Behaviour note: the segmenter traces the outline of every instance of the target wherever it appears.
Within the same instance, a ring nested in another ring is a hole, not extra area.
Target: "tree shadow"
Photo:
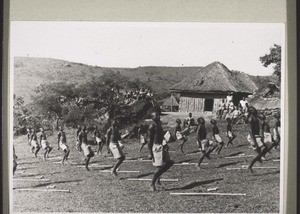
[[[221,164],[216,168],[220,168],[228,166],[235,165],[239,163],[242,163],[244,161],[235,161],[237,162],[233,162],[222,164]]]
[[[216,179],[201,181],[195,182],[188,184],[185,186],[177,188],[166,189],[167,191],[180,190],[185,190],[192,189],[199,186],[207,184],[214,183],[214,182],[223,180],[223,178],[218,178],[220,179]]]

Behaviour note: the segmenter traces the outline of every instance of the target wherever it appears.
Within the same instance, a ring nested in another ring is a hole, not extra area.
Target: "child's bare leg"
[[[36,149],[34,155],[36,158],[37,156],[37,155],[40,149],[40,147],[36,147]]]
[[[217,150],[217,154],[219,154],[224,144],[224,142],[221,142],[221,144],[220,142]]]
[[[46,148],[46,151],[44,153],[43,158],[44,156],[44,161],[46,161],[46,156],[48,152],[48,148]]]
[[[139,152],[141,153],[142,149],[147,143],[145,143],[141,145]]]
[[[90,170],[88,166],[90,159],[90,157],[88,155],[86,159],[85,167],[87,171],[91,171]]]
[[[125,157],[123,156],[121,157],[120,157],[115,165],[112,170],[112,174],[116,176],[117,176],[117,175],[116,171],[121,164],[122,164],[125,159]]]
[[[183,148],[184,145],[187,140],[185,137],[182,141],[180,148],[180,150],[183,154],[184,153]]]

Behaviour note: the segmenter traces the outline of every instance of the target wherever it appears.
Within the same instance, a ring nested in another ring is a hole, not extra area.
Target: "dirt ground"
[[[140,181],[126,180],[130,178],[151,178],[155,168],[150,161],[129,161],[122,164],[119,170],[140,171],[136,172],[119,173],[119,179],[114,178],[109,171],[109,167],[91,167],[91,171],[87,171],[83,168],[77,166],[84,164],[84,156],[75,149],[75,130],[67,130],[68,144],[71,150],[69,161],[62,166],[59,162],[63,153],[57,149],[56,134],[47,138],[54,148],[49,160],[43,162],[42,158],[43,150],[40,151],[37,158],[33,157],[26,140],[26,136],[20,136],[14,140],[17,159],[19,165],[13,179],[13,212],[130,212],[207,213],[279,213],[280,184],[279,151],[274,150],[266,156],[266,160],[262,164],[258,163],[254,166],[263,167],[278,167],[274,168],[254,169],[254,174],[250,174],[246,169],[229,170],[228,168],[241,168],[249,163],[252,157],[246,155],[254,155],[254,151],[250,148],[246,139],[247,131],[244,124],[234,126],[234,131],[237,135],[233,145],[223,149],[219,155],[211,154],[212,161],[205,159],[200,171],[193,165],[175,165],[161,178],[178,179],[178,182],[162,182],[163,186],[157,186],[158,192],[151,192],[149,188],[150,181]],[[182,154],[179,150],[179,142],[170,143],[170,156],[177,163],[189,162],[196,163],[200,155],[197,150],[195,133],[191,133],[184,149],[187,155]],[[142,154],[138,153],[139,145],[137,139],[130,139],[125,142],[125,152],[127,160],[141,158],[147,159],[147,148],[143,149]],[[91,160],[90,165],[112,165],[116,162],[107,152],[105,146],[103,154],[95,155]],[[209,193],[242,193],[246,196],[226,196],[212,195],[184,196],[173,195],[169,193],[207,193],[209,188],[219,188]],[[227,142],[225,132],[226,123],[218,121],[222,139]],[[162,121],[173,123],[175,115],[162,116]],[[36,190],[43,189],[45,192],[29,191],[21,191],[21,189],[28,188]],[[70,192],[51,192],[46,190],[70,190]],[[211,133],[211,126],[207,122],[207,130]],[[232,156],[240,156],[236,158],[224,158]],[[38,180],[42,177],[50,181]],[[92,149],[96,152],[96,145]],[[24,179],[37,179],[32,181]]]

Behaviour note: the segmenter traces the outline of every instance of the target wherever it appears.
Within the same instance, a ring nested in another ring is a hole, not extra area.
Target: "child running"
[[[116,177],[118,176],[116,171],[123,162],[125,160],[125,156],[122,151],[122,149],[119,143],[120,138],[120,134],[118,128],[118,124],[116,120],[114,120],[111,122],[111,126],[107,131],[106,138],[106,142],[108,150],[109,152],[109,149],[112,153],[114,158],[117,159],[117,163],[114,166],[112,170],[112,174]]]
[[[210,153],[216,149],[218,145],[218,144],[212,141],[210,141],[207,139],[207,135],[205,125],[205,120],[201,117],[197,119],[198,123],[199,123],[197,131],[197,141],[199,146],[201,146],[201,149],[202,155],[201,155],[197,165],[197,168],[200,169],[200,166],[205,157],[209,159],[210,161]]]
[[[138,138],[141,145],[139,152],[141,153],[142,152],[142,148],[146,145],[148,144],[147,135],[147,128],[144,127],[146,126],[139,125],[137,133],[138,133]]]
[[[224,143],[222,139],[219,134],[219,128],[218,128],[216,120],[213,119],[210,121],[213,126],[213,130],[212,128],[213,133],[213,137],[216,142],[217,142],[218,146],[216,150],[216,154],[219,154],[221,150],[224,145]]]
[[[278,138],[277,139],[273,141],[270,132],[270,128],[267,122],[265,122],[265,117],[264,115],[260,115],[261,121],[262,119],[260,126],[261,124],[261,135],[264,136],[264,141],[265,139],[264,145],[262,150],[251,162],[248,167],[248,169],[252,174],[253,172],[252,166],[258,161],[262,162],[261,161],[261,159],[264,158],[265,154],[267,154],[272,148],[276,147],[279,143]],[[278,118],[278,115],[274,115],[275,118]],[[276,125],[275,123],[275,127],[276,129]]]
[[[40,147],[37,140],[37,136],[36,132],[32,127],[31,132],[30,140],[31,144],[31,150],[34,155],[34,157],[37,157],[37,155],[40,149]]]
[[[80,153],[81,151],[81,150],[79,138],[79,134],[81,131],[81,126],[79,125],[77,125],[76,137],[76,141],[75,145],[76,151],[77,149]]]
[[[64,153],[64,154],[61,164],[63,165],[65,160],[67,160],[70,152],[68,145],[67,147],[67,142],[66,135],[62,127],[59,128],[58,137],[58,146],[59,148],[57,149],[61,149]]]
[[[181,120],[180,119],[176,119],[175,135],[177,139],[177,140],[181,141],[180,146],[180,150],[184,155],[183,147],[185,143],[186,141],[187,143],[188,138],[186,137],[182,131],[181,125],[179,124],[181,124]]]
[[[152,114],[152,118],[153,122],[150,126],[148,131],[149,133],[149,144],[151,149],[152,147],[153,157],[153,165],[157,167],[157,170],[155,171],[150,185],[151,191],[156,191],[155,183],[161,184],[160,183],[160,178],[163,173],[164,173],[173,166],[174,162],[172,159],[171,161],[168,150],[169,149],[164,138],[164,133],[163,129],[161,125],[160,118],[159,114],[155,112],[155,113]]]
[[[43,128],[41,128],[40,140],[40,144],[43,149],[45,150],[44,156],[44,160],[45,162],[47,157],[48,159],[48,156],[52,149],[52,147],[50,147],[48,140],[47,142],[47,137],[45,133]]]
[[[94,156],[94,153],[90,145],[88,145],[87,135],[89,131],[87,129],[85,124],[84,126],[83,124],[82,129],[78,136],[80,145],[80,147],[82,150],[84,154],[85,158],[85,167],[87,171],[91,171],[90,170],[88,166],[90,159],[90,158]]]
[[[225,147],[228,147],[230,143],[233,147],[233,141],[236,137],[236,136],[232,131],[232,120],[229,118],[225,119],[227,120],[227,129],[226,134],[229,139]]]

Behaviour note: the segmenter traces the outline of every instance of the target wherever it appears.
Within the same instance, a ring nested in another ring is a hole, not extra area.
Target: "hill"
[[[39,85],[43,83],[62,81],[69,82],[81,82],[90,78],[102,76],[106,72],[114,71],[132,79],[132,80],[137,79],[147,83],[153,90],[155,94],[168,93],[171,86],[177,83],[187,76],[198,71],[202,67],[155,67],[155,66],[131,68],[113,68],[94,66],[87,65],[79,63],[75,63],[62,60],[45,58],[14,57],[14,94],[24,97],[26,103],[30,102],[30,97],[33,93],[35,88]]]
[[[14,66],[14,94],[21,96],[24,98],[25,103],[29,103],[36,87],[41,84],[50,82],[65,81],[66,83],[73,82],[79,82],[95,77],[99,77],[108,72],[115,72],[128,77],[133,80],[139,80],[148,84],[152,88],[158,99],[166,98],[170,93],[169,89],[174,85],[178,83],[187,77],[192,76],[204,67],[176,67],[154,66],[131,68],[125,68],[103,67],[86,65],[81,63],[68,62],[64,60],[45,58],[15,57]],[[275,76],[253,76],[237,71],[232,71],[246,79],[248,84],[254,85],[256,88],[260,88],[270,82],[276,83],[277,79]]]

